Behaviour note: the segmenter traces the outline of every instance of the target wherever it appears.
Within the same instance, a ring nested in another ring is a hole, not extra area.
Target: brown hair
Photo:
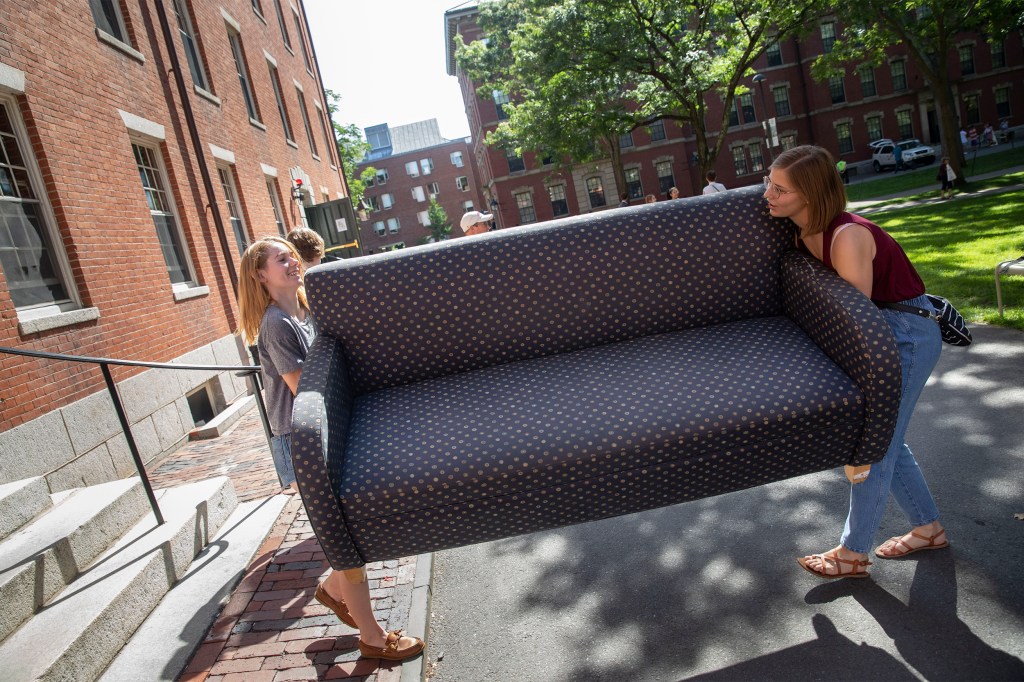
[[[303,227],[299,227],[294,229],[288,233],[286,239],[293,244],[300,255],[303,261],[309,263],[319,258],[323,258],[325,253],[324,248],[324,241],[318,233],[311,229]]]
[[[240,316],[239,326],[235,333],[239,335],[247,345],[255,344],[258,339],[260,325],[263,316],[272,301],[269,294],[259,278],[259,272],[266,264],[270,244],[280,244],[289,249],[297,260],[301,260],[301,256],[291,242],[278,236],[268,236],[257,240],[246,249],[241,259],[238,295],[237,299]],[[301,306],[309,310],[304,288],[300,287],[298,291],[298,299]]]
[[[785,170],[792,185],[791,189],[798,191],[808,203],[808,226],[801,236],[806,236],[824,232],[835,218],[846,209],[847,199],[845,188],[832,156],[827,150],[817,146],[803,145],[784,151],[776,158],[770,167]]]

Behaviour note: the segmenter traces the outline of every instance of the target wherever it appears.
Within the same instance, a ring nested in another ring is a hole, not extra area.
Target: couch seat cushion
[[[794,455],[786,444],[837,429],[858,428],[863,419],[862,397],[847,376],[786,317],[770,317],[663,334],[573,352],[526,360],[374,392],[356,398],[341,481],[336,484],[344,513],[350,522],[543,489],[672,461],[704,460],[726,450],[770,451],[772,441],[781,441],[771,456],[750,457],[750,482],[730,481],[729,488],[736,489],[843,463],[851,452],[820,452],[824,467],[791,458],[818,457],[813,447]],[[696,482],[692,485],[718,489],[718,482]]]

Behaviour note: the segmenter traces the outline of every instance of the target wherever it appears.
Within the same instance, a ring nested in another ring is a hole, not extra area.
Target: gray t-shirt
[[[257,344],[262,372],[265,401],[272,431],[276,437],[290,433],[294,398],[290,388],[281,377],[302,367],[310,346],[317,334],[317,326],[312,316],[308,311],[303,322],[297,321],[272,303],[267,309],[261,321]]]

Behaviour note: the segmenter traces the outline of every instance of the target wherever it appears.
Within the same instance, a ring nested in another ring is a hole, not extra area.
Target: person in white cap
[[[485,213],[478,211],[468,211],[461,218],[460,224],[466,235],[471,236],[483,233],[490,229],[489,223],[493,218],[492,214]]]

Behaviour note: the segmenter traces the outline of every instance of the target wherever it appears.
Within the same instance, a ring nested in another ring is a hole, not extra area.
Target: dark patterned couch
[[[293,455],[301,494],[314,530],[334,568],[351,568],[373,561],[506,537],[702,498],[839,466],[881,460],[893,430],[900,385],[899,361],[889,329],[876,308],[848,284],[793,248],[793,225],[768,216],[758,190],[750,189],[609,211],[319,266],[307,274],[307,294],[321,331],[305,364],[294,412]]]

